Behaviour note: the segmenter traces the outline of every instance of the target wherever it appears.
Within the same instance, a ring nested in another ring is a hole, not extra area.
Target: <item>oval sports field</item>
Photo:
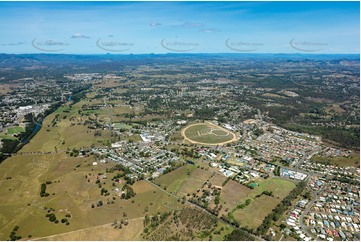
[[[224,128],[215,125],[209,122],[202,123],[192,124],[184,128],[181,133],[185,140],[189,141],[189,142],[194,144],[211,145],[222,145],[233,142],[237,141],[236,135],[232,132]]]

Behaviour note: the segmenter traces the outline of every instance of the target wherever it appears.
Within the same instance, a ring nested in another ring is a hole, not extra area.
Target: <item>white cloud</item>
[[[161,26],[162,24],[157,22],[153,22],[151,23],[150,24],[151,27]]]
[[[75,34],[74,34],[70,37],[73,39],[90,39],[90,37],[83,34],[77,33]]]
[[[210,33],[219,32],[215,29],[202,29],[198,31],[201,32],[206,33]]]
[[[193,22],[184,22],[184,23],[172,26],[172,27],[176,27],[191,28],[196,28],[203,27],[204,25],[203,23]]]

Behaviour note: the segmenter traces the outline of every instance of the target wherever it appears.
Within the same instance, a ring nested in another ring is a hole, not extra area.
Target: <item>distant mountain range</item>
[[[223,59],[246,61],[248,60],[259,61],[274,59],[271,61],[326,61],[336,63],[348,61],[359,63],[360,55],[354,54],[338,54],[334,55],[328,54],[260,54],[238,53],[201,54],[186,54],[170,53],[168,54],[113,54],[91,55],[57,54],[0,54],[0,71],[13,71],[19,69],[32,70],[48,68],[56,69],[60,68],[71,67],[71,69],[96,67],[97,70],[104,68],[104,71],[109,70],[113,70],[117,66],[133,64],[135,65],[144,64],[142,65],[151,64],[159,65],[164,64],[179,64],[193,60],[200,59],[204,60],[207,59],[211,62]]]

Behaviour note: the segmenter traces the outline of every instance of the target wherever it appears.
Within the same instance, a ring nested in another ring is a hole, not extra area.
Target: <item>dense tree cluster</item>
[[[123,192],[121,197],[124,199],[126,199],[126,200],[131,198],[135,196],[136,194],[133,189],[130,185],[126,184],[123,188],[123,191],[125,192]]]
[[[293,131],[313,134],[322,136],[322,139],[326,141],[332,142],[341,146],[345,148],[352,149],[359,149],[360,141],[360,129],[358,128],[329,127],[327,126],[318,127],[302,125],[292,124],[280,124],[285,128]]]
[[[332,179],[343,183],[351,184],[349,185],[355,185],[359,186],[360,185],[360,181],[357,179],[353,179],[352,177],[340,176],[336,176]]]
[[[234,229],[231,233],[227,234],[224,238],[225,241],[254,241],[255,239],[252,235],[245,231],[240,229]]]
[[[9,236],[9,240],[12,241],[20,240],[22,237],[18,235],[16,235],[17,230],[18,232],[19,226],[15,226],[11,232]]]
[[[50,195],[50,194],[46,192],[46,189],[47,187],[45,183],[42,183],[41,186],[40,196],[42,197],[46,197]]]

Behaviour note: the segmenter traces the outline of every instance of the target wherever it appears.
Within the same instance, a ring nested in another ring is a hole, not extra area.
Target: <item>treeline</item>
[[[254,241],[255,239],[252,235],[245,231],[240,229],[235,229],[229,234],[225,235],[224,240],[227,241]]]
[[[14,241],[22,239],[22,237],[16,234],[19,228],[19,226],[15,226],[11,232],[9,236],[9,240],[12,241]]]
[[[161,224],[173,213],[170,212],[164,212],[160,214],[160,213],[154,215],[150,217],[148,214],[145,215],[143,223],[145,228],[144,228],[143,232],[146,234],[158,227]]]
[[[281,167],[280,166],[276,166],[274,170],[275,171],[273,171],[275,176],[280,176],[281,174]]]
[[[322,136],[322,140],[334,142],[345,148],[351,149],[360,147],[360,132],[359,128],[351,128],[347,129],[339,127],[330,127],[326,126],[318,127],[310,126],[306,126],[295,124],[281,124],[281,126],[285,128],[293,131],[313,134]]]
[[[247,199],[243,204],[237,205],[237,209],[242,209],[246,207],[250,204],[252,200],[251,199]]]
[[[272,224],[272,221],[277,221],[284,212],[292,205],[291,202],[295,199],[303,192],[306,187],[307,183],[303,181],[299,183],[298,183],[294,189],[292,190],[288,196],[284,198],[270,214],[266,216],[262,223],[256,230],[256,234],[259,235],[264,235],[268,230]]]
[[[12,153],[15,149],[19,143],[19,141],[18,140],[8,139],[3,139],[2,142],[2,147],[1,152],[4,153]]]
[[[57,102],[55,103],[50,105],[50,107],[45,111],[43,116],[40,114],[39,113],[39,117],[45,117],[50,114],[52,113],[60,107],[62,103],[61,102]]]
[[[347,129],[338,128],[334,127],[323,127],[323,129],[321,129],[321,132],[322,138],[326,140],[330,140],[338,143],[344,147],[347,148],[359,148],[360,146],[360,132],[359,128]]]
[[[183,163],[178,163],[170,162],[169,165],[170,163],[170,167],[168,167],[164,170],[163,175],[164,175],[173,171],[185,165],[186,164],[188,163],[181,162]]]
[[[90,84],[86,84],[86,85],[78,87],[72,90],[72,98],[71,96],[73,103],[74,104],[80,101],[81,99],[85,98],[85,91],[91,88],[92,85]]]
[[[42,183],[41,186],[40,196],[42,197],[46,197],[49,196],[49,193],[46,192],[46,187],[47,187],[45,183]]]
[[[357,179],[353,179],[349,177],[341,176],[337,177],[339,176],[335,176],[332,180],[338,181],[344,183],[350,184],[351,185],[355,185],[359,186],[360,185],[360,181]]]

